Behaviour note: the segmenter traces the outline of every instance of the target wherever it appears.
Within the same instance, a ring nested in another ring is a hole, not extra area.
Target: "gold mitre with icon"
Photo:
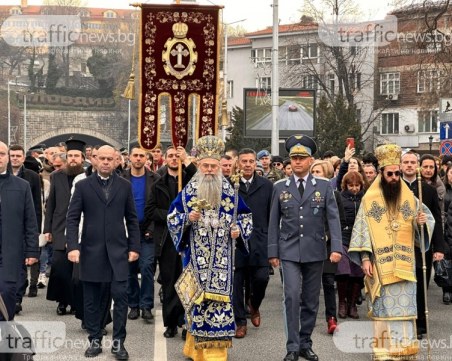
[[[400,165],[401,161],[402,150],[401,147],[395,144],[386,144],[380,146],[375,149],[375,155],[378,160],[378,164],[381,169],[386,166],[395,165]]]
[[[225,146],[224,142],[220,138],[210,135],[208,135],[200,138],[199,139],[196,146],[196,155],[199,160],[207,158],[211,158],[213,159],[220,160],[222,155],[224,154]]]

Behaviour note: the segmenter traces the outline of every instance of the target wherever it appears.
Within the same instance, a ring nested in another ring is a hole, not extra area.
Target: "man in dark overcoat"
[[[37,223],[30,186],[28,182],[12,175],[7,171],[8,159],[8,149],[5,143],[0,142],[0,294],[4,301],[8,314],[8,319],[13,319],[15,312],[15,301],[16,289],[20,280],[21,269],[23,264],[31,265],[37,262],[39,258],[38,233],[38,228]],[[5,320],[0,313],[0,321]]]
[[[127,282],[129,270],[129,263],[138,260],[140,251],[140,230],[131,185],[128,181],[118,176],[115,172],[115,149],[110,146],[101,146],[98,151],[98,172],[76,183],[75,190],[70,203],[67,216],[67,240],[68,258],[71,262],[80,263],[80,279],[83,283],[84,301],[84,318],[86,329],[89,334],[90,345],[85,352],[85,357],[94,357],[102,352],[102,340],[103,314],[99,310],[102,300],[102,284],[106,283],[110,284],[112,297],[114,302],[113,315],[113,345],[111,350],[117,360],[128,360],[128,353],[124,346],[126,335],[127,309]],[[79,241],[79,227],[82,212],[84,216],[80,244]]]
[[[154,222],[154,237],[156,256],[158,260],[163,295],[162,310],[163,320],[165,328],[164,337],[171,338],[177,334],[177,327],[184,325],[184,310],[174,287],[175,283],[182,272],[182,263],[181,258],[176,250],[168,230],[167,223],[167,215],[171,204],[178,194],[178,162],[180,158],[184,166],[182,185],[185,186],[196,172],[197,168],[189,159],[185,150],[183,147],[169,147],[165,153],[166,166],[161,168],[162,174],[161,178],[156,181],[152,187],[150,199],[146,206],[145,211],[147,222]]]
[[[239,151],[238,160],[238,169],[244,173],[240,179],[239,194],[246,204],[252,210],[253,225],[253,229],[249,243],[249,253],[247,256],[237,248],[235,256],[234,291],[234,297],[233,301],[235,322],[237,326],[235,338],[242,338],[246,335],[247,327],[244,290],[246,277],[249,276],[250,296],[248,301],[251,315],[251,322],[255,327],[259,327],[261,320],[259,308],[265,296],[266,289],[269,279],[268,246],[268,226],[273,185],[271,181],[263,177],[257,175],[255,171],[257,159],[255,151],[249,148],[245,148]]]

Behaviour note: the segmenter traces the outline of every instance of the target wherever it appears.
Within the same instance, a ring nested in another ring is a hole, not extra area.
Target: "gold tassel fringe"
[[[197,343],[196,342],[194,346],[197,350],[201,349],[216,348],[232,348],[232,340],[216,340],[212,341],[206,341]]]
[[[133,71],[132,72],[131,74],[130,74],[128,82],[124,92],[122,96],[127,99],[133,100],[135,97],[135,75]]]

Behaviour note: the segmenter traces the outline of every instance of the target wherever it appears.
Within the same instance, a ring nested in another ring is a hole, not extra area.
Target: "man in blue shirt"
[[[155,264],[154,262],[155,250],[154,242],[150,222],[145,222],[145,205],[150,196],[152,184],[160,177],[155,173],[146,169],[144,165],[146,161],[146,152],[138,146],[132,148],[129,158],[131,166],[124,174],[124,177],[132,183],[133,194],[140,226],[141,242],[141,252],[139,260],[129,264],[128,290],[128,302],[130,309],[128,318],[132,320],[137,319],[140,315],[141,308],[141,317],[149,323],[153,318],[152,309],[154,306],[154,280]],[[138,279],[138,274],[139,270],[141,274],[141,288]]]

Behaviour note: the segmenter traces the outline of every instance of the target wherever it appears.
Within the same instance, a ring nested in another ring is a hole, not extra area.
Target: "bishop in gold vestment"
[[[363,197],[353,229],[349,251],[351,259],[356,263],[361,265],[365,274],[365,283],[368,302],[368,315],[374,322],[374,334],[373,351],[375,360],[397,360],[408,359],[418,353],[419,348],[415,325],[417,313],[416,302],[416,282],[423,282],[415,278],[415,266],[414,247],[419,246],[420,236],[418,225],[426,226],[430,239],[434,225],[434,218],[426,206],[419,211],[419,201],[401,179],[400,164],[401,149],[396,145],[391,144],[378,147],[375,153],[379,161],[380,174]],[[424,240],[426,250],[429,245],[429,240]]]

